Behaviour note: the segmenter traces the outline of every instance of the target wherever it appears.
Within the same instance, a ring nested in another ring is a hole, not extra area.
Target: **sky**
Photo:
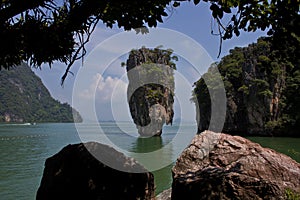
[[[108,120],[127,121],[131,120],[128,107],[126,94],[128,82],[125,71],[120,65],[120,63],[126,61],[129,51],[133,48],[139,48],[143,45],[152,48],[163,44],[163,48],[172,48],[179,59],[177,63],[177,70],[175,74],[175,119],[180,118],[186,121],[195,121],[195,106],[190,101],[193,83],[198,80],[201,76],[206,71],[210,64],[218,60],[229,53],[229,50],[237,46],[245,46],[256,41],[261,36],[267,35],[263,32],[248,33],[242,32],[240,36],[223,42],[221,56],[217,58],[219,50],[219,37],[215,36],[211,34],[211,28],[214,24],[211,15],[208,4],[204,2],[200,3],[196,6],[192,3],[186,2],[179,7],[172,11],[171,15],[164,19],[164,23],[158,24],[158,28],[154,29],[150,29],[150,34],[144,35],[133,32],[125,32],[121,29],[115,28],[111,29],[106,27],[100,22],[86,47],[88,52],[82,67],[80,62],[75,63],[71,70],[74,74],[68,76],[63,86],[60,85],[60,79],[64,72],[66,65],[59,63],[55,63],[50,70],[48,65],[42,66],[42,70],[36,69],[33,71],[39,76],[54,98],[62,102],[66,102],[78,109],[85,121],[94,120],[98,120],[103,121]]]

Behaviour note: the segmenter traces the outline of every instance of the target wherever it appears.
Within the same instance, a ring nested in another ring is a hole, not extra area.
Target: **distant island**
[[[22,123],[49,122],[82,122],[82,118],[79,113],[79,112],[74,109],[67,103],[62,103],[52,97],[47,88],[43,84],[40,78],[34,74],[34,73],[27,64],[24,63],[19,66],[10,68],[9,70],[0,70],[0,122]]]

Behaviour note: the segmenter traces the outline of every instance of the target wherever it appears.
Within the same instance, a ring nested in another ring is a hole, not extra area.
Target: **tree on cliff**
[[[148,26],[149,27],[156,27],[158,22],[163,22],[162,18],[168,15],[175,7],[179,7],[181,2],[190,0],[179,0],[175,1],[169,0],[100,0],[65,0],[61,1],[47,0],[28,0],[24,1],[10,0],[2,0],[0,6],[0,68],[8,68],[11,66],[20,64],[23,61],[29,61],[30,64],[39,66],[43,63],[53,63],[53,61],[59,61],[64,63],[68,66],[62,80],[64,80],[68,73],[70,68],[75,61],[82,58],[86,52],[84,46],[89,40],[90,36],[98,22],[102,21],[106,26],[111,28],[115,25],[126,30]],[[278,36],[287,35],[295,38],[299,41],[299,32],[295,29],[299,23],[299,0],[292,0],[288,1],[282,0],[229,0],[225,1],[221,0],[204,0],[204,2],[210,3],[212,14],[219,26],[217,32],[221,41],[232,37],[234,33],[237,37],[240,33],[240,30],[250,31],[263,30],[270,27],[268,34]],[[227,13],[232,17],[229,23],[221,21]],[[201,0],[193,0],[196,6]],[[141,32],[146,29],[140,29]]]
[[[266,135],[270,134],[275,135],[299,137],[300,119],[300,101],[299,97],[300,91],[300,61],[298,56],[300,52],[299,43],[289,43],[285,45],[279,50],[272,49],[272,38],[261,38],[255,43],[243,48],[239,47],[230,50],[230,54],[222,58],[220,62],[213,66],[195,83],[194,96],[194,100],[198,102],[199,110],[198,132],[208,129],[211,116],[211,100],[218,89],[214,84],[214,78],[220,73],[224,83],[227,99],[227,112],[223,131],[235,134],[260,135]]]

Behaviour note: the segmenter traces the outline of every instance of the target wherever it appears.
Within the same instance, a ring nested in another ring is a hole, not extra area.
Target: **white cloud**
[[[127,84],[125,83],[121,80],[117,78],[113,78],[109,76],[105,79],[100,75],[101,76],[100,80],[98,84],[97,91],[97,95],[101,101],[108,101],[112,99],[112,96],[113,92],[115,93],[114,98],[119,99],[120,95],[124,94],[126,92],[127,88]]]
[[[84,119],[88,121],[109,120],[121,120],[126,121],[130,120],[130,117],[127,100],[127,82],[119,78],[110,76],[106,76],[106,77],[99,73],[95,73],[91,79],[84,82],[84,84],[79,83],[80,87],[78,87],[73,98],[73,102],[76,108],[81,114]]]
[[[92,82],[89,88],[83,91],[80,95],[81,98],[86,99],[96,98],[96,101],[100,103],[106,103],[110,101],[112,101],[112,95],[114,92],[114,98],[119,99],[121,95],[122,95],[126,94],[127,88],[127,83],[126,83],[118,78],[112,78],[111,76],[103,77],[101,74],[97,73],[93,78]]]
[[[87,113],[87,116],[92,116],[95,111],[95,105],[99,116],[104,119],[113,115],[114,119],[121,120],[130,117],[128,110],[127,95],[127,82],[125,69],[120,67],[120,62],[127,59],[127,53],[133,48],[140,48],[141,46],[154,47],[161,45],[165,48],[172,48],[177,55],[181,58],[178,63],[178,73],[183,77],[181,81],[176,80],[175,92],[177,100],[174,106],[175,110],[181,110],[181,112],[176,112],[176,117],[180,116],[185,119],[195,119],[194,106],[189,100],[191,96],[192,86],[195,81],[199,78],[201,74],[205,72],[207,67],[211,64],[212,60],[202,47],[190,38],[180,33],[164,29],[152,29],[148,35],[136,35],[135,32],[124,32],[114,35],[108,39],[103,41],[98,47],[92,50],[86,58],[84,67],[81,68],[77,76],[75,90],[82,100],[77,101],[73,104],[81,111]],[[180,78],[175,77],[175,80]]]

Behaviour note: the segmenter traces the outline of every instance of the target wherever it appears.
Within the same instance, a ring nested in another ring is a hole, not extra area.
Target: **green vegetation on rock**
[[[300,193],[297,193],[292,190],[289,188],[288,188],[285,190],[286,200],[300,200]]]
[[[174,113],[173,109],[175,84],[174,77],[174,71],[177,67],[173,61],[178,61],[177,57],[173,55],[173,50],[169,49],[165,50],[160,46],[153,49],[143,47],[139,49],[135,49],[130,52],[129,57],[126,62],[121,65],[126,67],[129,83],[127,93],[130,112],[134,122],[137,126],[139,134],[148,136],[159,135],[162,133],[162,128],[163,124],[172,124]]]
[[[33,73],[28,65],[22,64],[20,66],[6,70],[2,70],[0,74],[0,122],[73,122],[73,112],[74,114],[74,118],[77,123],[82,121],[80,114],[72,108],[69,104],[60,102],[52,98],[49,92],[40,79]]]
[[[222,58],[220,62],[210,68],[207,73],[203,75],[201,79],[195,83],[194,96],[194,100],[198,100],[200,111],[199,115],[200,119],[198,130],[200,132],[208,128],[211,114],[210,101],[214,91],[220,86],[214,86],[214,80],[217,70],[221,74],[225,87],[227,98],[227,108],[225,124],[223,131],[233,134],[252,135],[263,135],[300,136],[299,132],[300,124],[300,89],[299,46],[299,42],[295,41],[284,41],[280,48],[276,47],[270,42],[273,38],[260,38],[256,43],[243,48],[237,47],[230,51],[230,54]],[[208,88],[212,89],[212,93],[209,95]]]

